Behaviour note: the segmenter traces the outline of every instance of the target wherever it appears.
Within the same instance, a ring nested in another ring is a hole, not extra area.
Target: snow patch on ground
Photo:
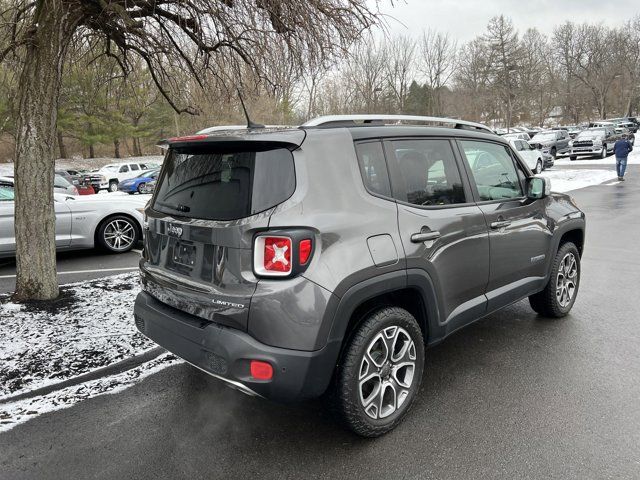
[[[129,273],[61,287],[61,296],[56,302],[44,304],[13,304],[7,296],[0,297],[0,400],[9,395],[16,395],[59,382],[137,355],[156,345],[138,332],[133,321],[133,304],[139,289],[139,277],[137,273]]]
[[[83,400],[106,394],[114,394],[132,386],[147,377],[163,369],[182,362],[176,357],[168,352],[154,359],[122,373],[97,379],[55,391],[45,395],[4,404],[0,404],[0,432],[6,431],[39,415],[70,407]]]
[[[568,191],[575,190],[617,179],[617,175],[614,169],[592,169],[577,169],[573,170],[565,169],[560,169],[556,170],[545,170],[540,176],[551,179],[551,191],[563,193]]]

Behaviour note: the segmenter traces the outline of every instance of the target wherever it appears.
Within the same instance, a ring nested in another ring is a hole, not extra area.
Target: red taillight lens
[[[264,267],[266,271],[285,272],[290,272],[292,268],[291,261],[291,241],[289,238],[277,237],[265,237],[264,252]]]
[[[309,259],[312,251],[312,243],[310,239],[305,239],[300,241],[298,250],[299,252],[299,261],[300,265],[305,265]]]
[[[292,270],[292,240],[288,237],[276,237],[262,236],[256,238],[254,249],[254,268],[256,272],[261,275],[272,276],[282,276],[289,275]]]
[[[273,367],[269,363],[255,360],[251,360],[250,365],[250,371],[251,375],[254,379],[261,380],[269,380],[273,378]]]

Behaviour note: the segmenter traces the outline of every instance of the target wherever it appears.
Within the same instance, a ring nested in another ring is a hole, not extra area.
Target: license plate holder
[[[191,268],[195,265],[196,253],[196,246],[179,241],[175,243],[173,250],[173,257],[172,259],[175,264]]]

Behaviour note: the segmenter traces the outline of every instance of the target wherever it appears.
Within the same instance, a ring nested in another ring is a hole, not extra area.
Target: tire
[[[529,297],[530,304],[534,311],[544,317],[559,318],[566,316],[570,311],[574,304],[579,290],[581,266],[580,265],[580,256],[577,247],[572,242],[568,242],[561,245],[554,259],[552,266],[551,275],[548,283],[542,291]],[[562,290],[557,286],[564,280]],[[570,284],[574,285],[571,291]]]
[[[415,318],[406,310],[395,307],[386,307],[371,314],[363,321],[349,340],[336,373],[330,399],[334,411],[345,426],[356,434],[366,437],[377,437],[390,431],[401,422],[409,410],[419,389],[424,366],[424,346],[422,333]],[[399,359],[393,361],[393,353],[397,348],[401,341],[403,346],[397,354]]]
[[[121,215],[115,215],[107,218],[100,224],[96,232],[96,240],[98,245],[105,250],[114,253],[125,253],[134,248],[140,238],[140,232],[139,227],[134,219]]]
[[[137,192],[140,194],[145,193],[143,192],[146,185],[146,184],[144,181],[137,186]]]
[[[577,160],[577,156],[573,155],[574,156],[570,156],[570,160],[573,161]]]
[[[600,154],[600,158],[602,159],[606,158],[608,154],[607,150],[607,146],[605,145],[604,144],[602,150]]]
[[[109,183],[108,191],[110,192],[114,192],[118,191],[118,181],[116,180],[111,180]]]
[[[550,152],[550,153],[554,159],[555,161],[557,158],[557,151],[555,147],[553,147]]]
[[[535,174],[539,174],[542,173],[543,169],[543,164],[541,159],[538,159],[535,170],[534,171]]]

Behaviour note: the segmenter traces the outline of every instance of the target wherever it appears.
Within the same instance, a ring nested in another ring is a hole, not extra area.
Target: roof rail
[[[458,119],[439,117],[406,115],[374,114],[355,114],[353,115],[334,115],[317,117],[301,125],[301,127],[316,127],[345,126],[362,124],[369,125],[380,125],[399,124],[402,122],[417,122],[437,124],[451,124],[457,129],[472,128],[490,133],[494,133],[490,128],[482,124]]]

